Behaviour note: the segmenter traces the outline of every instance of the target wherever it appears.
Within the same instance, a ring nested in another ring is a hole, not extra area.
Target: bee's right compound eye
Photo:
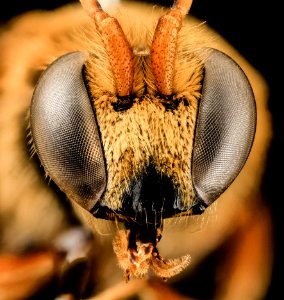
[[[91,209],[101,197],[106,187],[106,174],[104,157],[96,120],[83,78],[83,67],[86,60],[86,55],[82,52],[73,52],[60,57],[47,68],[39,80],[34,92],[31,107],[31,132],[35,149],[37,154],[47,173],[66,194],[87,210]]]
[[[205,74],[202,91],[202,96],[198,113],[192,163],[192,174],[194,187],[199,197],[206,205],[210,205],[214,201],[225,191],[237,176],[241,170],[249,155],[255,134],[256,124],[256,107],[253,92],[249,82],[245,74],[235,61],[220,51],[212,49],[205,63],[204,69]]]

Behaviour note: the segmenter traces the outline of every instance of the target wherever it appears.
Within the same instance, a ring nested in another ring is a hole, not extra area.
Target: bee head
[[[102,57],[96,52],[71,52],[60,57],[47,68],[36,85],[31,104],[31,131],[35,150],[47,173],[69,198],[98,218],[151,222],[185,213],[201,213],[225,191],[238,175],[246,161],[252,145],[256,126],[256,111],[254,97],[250,84],[245,74],[235,61],[218,49],[205,49],[206,53],[204,60],[197,52],[177,51],[178,35],[183,19],[190,7],[192,1],[177,1],[166,15],[159,18],[147,52],[136,55],[117,20],[104,12],[97,1],[80,1],[95,23],[99,46],[95,49],[103,49]],[[183,62],[183,85],[177,89],[178,74],[176,61]]]

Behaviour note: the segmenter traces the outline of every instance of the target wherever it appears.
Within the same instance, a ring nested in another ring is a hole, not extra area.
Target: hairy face
[[[116,93],[116,82],[112,70],[108,54],[104,47],[104,43],[96,28],[91,26],[87,30],[87,35],[94,37],[88,44],[90,54],[86,64],[85,76],[89,89],[100,132],[106,164],[108,178],[105,192],[101,200],[100,205],[118,213],[122,213],[131,217],[140,215],[145,219],[159,218],[163,215],[168,217],[191,207],[196,200],[196,195],[192,185],[191,168],[192,152],[198,105],[200,99],[203,74],[203,62],[208,50],[200,50],[203,41],[192,44],[197,37],[200,30],[199,26],[191,26],[182,30],[180,37],[176,46],[173,79],[174,94],[169,96],[163,95],[159,92],[151,63],[151,50],[154,31],[158,18],[151,18],[152,23],[145,24],[142,20],[138,20],[135,27],[130,30],[131,26],[124,19],[121,23],[133,52],[133,85],[131,93],[132,98],[130,107],[124,107],[122,101]],[[141,35],[137,35],[138,29],[142,30]]]

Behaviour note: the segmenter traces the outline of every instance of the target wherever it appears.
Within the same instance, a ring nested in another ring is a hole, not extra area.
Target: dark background
[[[280,16],[280,0],[278,5],[275,1],[249,0],[194,0],[190,13],[207,22],[209,26],[213,27],[225,38],[257,69],[262,73],[270,87],[269,109],[273,117],[273,127],[274,135],[269,154],[263,185],[263,191],[265,196],[265,200],[271,208],[274,225],[275,247],[275,259],[271,284],[267,296],[265,300],[281,299],[284,272],[282,236],[282,228],[284,229],[283,197],[282,186],[284,165],[283,164],[283,158],[284,150],[282,137],[283,133],[282,103],[284,100],[280,92],[282,92],[281,71],[281,41],[284,35],[281,27],[280,20],[284,18]],[[42,1],[20,0],[5,3],[5,9],[3,3],[0,13],[0,25],[16,15],[29,10],[38,8],[45,9],[53,9],[59,6],[74,1],[60,0],[48,0]],[[150,2],[170,6],[173,2],[166,0],[164,1],[147,1]],[[249,299],[239,299],[242,300],[251,300]]]

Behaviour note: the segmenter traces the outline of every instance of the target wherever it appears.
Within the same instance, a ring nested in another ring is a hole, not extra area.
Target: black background
[[[284,150],[283,143],[283,117],[282,103],[284,100],[282,95],[281,68],[281,45],[284,35],[281,26],[281,22],[284,17],[279,15],[282,10],[276,0],[272,1],[252,0],[194,0],[190,13],[207,22],[210,26],[214,28],[224,37],[257,69],[262,73],[269,85],[270,89],[269,108],[273,117],[273,127],[274,135],[269,154],[263,185],[263,191],[265,196],[265,200],[271,208],[274,225],[275,247],[275,259],[271,284],[265,300],[281,299],[284,274],[282,235],[282,227],[284,230],[284,220],[283,173],[284,168],[283,161]],[[49,9],[53,9],[59,6],[74,1],[62,0],[47,0],[43,1],[21,0],[16,1],[5,2],[5,9],[3,2],[0,13],[0,22],[4,24],[7,21],[12,17],[23,12],[36,8]],[[147,1],[150,2],[170,6],[173,1]],[[252,300],[250,299],[239,299],[242,300]]]

